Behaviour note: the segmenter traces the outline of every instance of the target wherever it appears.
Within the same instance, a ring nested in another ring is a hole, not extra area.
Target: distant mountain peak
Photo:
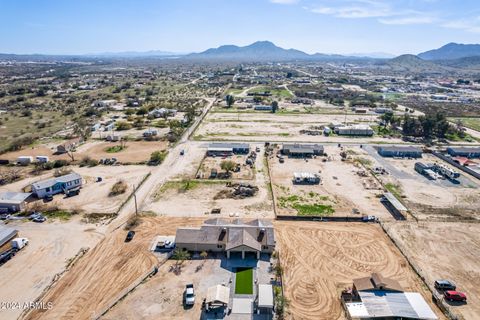
[[[451,42],[437,49],[431,50],[418,54],[419,57],[425,60],[450,60],[463,58],[470,57],[480,56],[480,44],[463,44]]]

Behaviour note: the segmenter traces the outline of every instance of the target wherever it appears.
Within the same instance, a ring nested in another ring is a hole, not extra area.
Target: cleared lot
[[[33,302],[52,281],[56,274],[62,272],[66,267],[70,259],[75,257],[82,248],[91,248],[102,239],[103,233],[91,225],[81,223],[78,218],[65,223],[49,222],[39,224],[31,222],[12,222],[7,226],[19,229],[19,236],[29,238],[29,245],[16,254],[15,257],[0,267],[0,302],[19,302],[20,304]],[[1,308],[0,313],[0,319],[16,319],[23,309],[12,309],[8,310]]]
[[[299,133],[302,130],[321,130],[319,126],[328,125],[333,122],[342,123],[345,121],[345,114],[318,114],[314,113],[308,114],[303,113],[301,114],[292,113],[276,114],[265,112],[256,112],[250,111],[237,113],[233,112],[219,112],[209,113],[206,118],[195,132],[194,139],[201,140],[231,140],[272,141],[293,141],[332,142],[339,142],[351,140],[351,138],[344,136],[338,136],[334,135],[329,137],[322,135],[317,135],[313,136]],[[377,121],[377,115],[353,115],[347,115],[347,123],[375,124]],[[355,137],[354,140],[360,143],[365,143],[374,141],[379,142],[401,142],[397,139],[389,139],[376,136],[372,137]]]
[[[284,272],[284,279],[285,295],[290,300],[289,313],[289,319],[345,319],[339,296],[342,290],[352,286],[353,279],[367,276],[373,272],[378,272],[385,276],[397,280],[406,291],[415,291],[420,292],[440,319],[444,319],[441,313],[431,301],[431,295],[410,267],[405,259],[378,225],[355,223],[282,222],[276,222],[275,226],[277,241],[277,247]]]
[[[148,161],[152,152],[166,150],[168,146],[168,142],[164,141],[129,141],[125,143],[126,148],[118,152],[107,152],[108,148],[121,145],[117,142],[108,142],[102,141],[91,140],[79,146],[74,153],[74,157],[76,161],[80,161],[84,157],[89,157],[96,160],[115,157],[119,162],[126,163],[138,163]],[[50,143],[49,145],[42,145],[13,152],[10,152],[0,155],[0,159],[7,159],[11,161],[16,161],[19,156],[31,156],[35,158],[37,156],[48,156],[50,161],[57,160],[64,160],[71,161],[70,155],[64,154],[55,154],[57,144]]]
[[[24,319],[89,319],[93,316],[97,315],[131,284],[151,270],[159,263],[155,255],[148,251],[152,241],[157,234],[168,235],[174,235],[178,226],[199,226],[205,219],[183,218],[178,219],[171,218],[144,218],[142,223],[135,229],[136,234],[133,240],[128,243],[124,242],[126,231],[119,229],[111,233],[74,265],[41,300],[45,302],[49,301],[53,303],[53,308],[49,310],[33,310]]]
[[[478,319],[480,312],[480,271],[479,267],[480,247],[479,239],[480,229],[480,223],[447,223],[441,222],[403,223],[390,223],[386,225],[391,235],[410,259],[418,268],[425,279],[430,284],[439,279],[450,279],[457,285],[457,289],[467,293],[468,303],[464,305],[456,305],[449,308],[454,312],[461,315],[466,319]]]
[[[196,154],[187,158],[192,164],[184,168],[183,173],[176,175],[181,179],[172,179],[168,181],[163,185],[157,187],[150,197],[142,207],[143,211],[155,212],[155,214],[173,216],[192,216],[207,217],[206,212],[210,213],[212,209],[221,208],[221,214],[210,215],[210,217],[227,216],[237,215],[241,218],[258,217],[273,217],[273,204],[267,186],[267,170],[260,155],[257,160],[253,169],[242,167],[242,171],[254,173],[254,180],[242,180],[232,179],[228,180],[204,179],[193,179],[196,173],[191,171],[193,164],[199,166],[203,158],[202,149],[198,149]],[[225,196],[228,193],[232,192],[233,188],[225,186],[227,182],[238,183],[244,183],[258,187],[258,191],[251,197],[239,198],[233,198]]]
[[[101,142],[93,141],[85,144],[80,147],[75,155],[78,160],[81,160],[81,158],[87,156],[93,159],[98,160],[105,158],[109,158],[116,157],[120,163],[134,163],[147,162],[150,158],[151,152],[166,150],[168,143],[164,141],[130,141],[125,144],[126,148],[118,152],[107,152],[108,148],[113,148],[120,145],[119,143],[111,142]]]
[[[271,177],[277,205],[277,213],[281,215],[319,215],[312,211],[324,212],[324,216],[347,216],[374,215],[386,219],[392,219],[391,215],[379,201],[379,197],[382,193],[382,186],[354,159],[361,156],[364,150],[352,147],[345,151],[350,157],[345,161],[341,161],[340,148],[326,145],[325,150],[328,156],[308,160],[284,157],[285,162],[281,164],[275,156],[270,158]],[[316,173],[320,175],[322,182],[318,185],[293,185],[292,180],[295,172]],[[318,210],[314,210],[313,206],[317,206]]]

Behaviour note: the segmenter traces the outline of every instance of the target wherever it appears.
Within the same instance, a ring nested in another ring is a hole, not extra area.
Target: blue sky
[[[450,42],[469,43],[480,43],[480,1],[475,0],[246,0],[41,0],[0,0],[0,52],[13,53],[79,54],[104,52],[161,50],[179,52],[199,51],[225,44],[246,45],[258,40],[269,40],[284,48],[296,48],[310,53],[319,52],[328,53],[387,52],[396,54],[421,52]]]

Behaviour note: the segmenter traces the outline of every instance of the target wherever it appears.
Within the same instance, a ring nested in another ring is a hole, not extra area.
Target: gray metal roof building
[[[6,227],[0,226],[0,247],[4,246],[6,244],[18,234],[18,230],[13,228]]]
[[[388,157],[405,157],[420,158],[422,155],[422,150],[420,147],[412,146],[380,146],[382,147],[378,147],[378,152],[381,156]]]
[[[324,149],[323,145],[315,144],[308,144],[290,143],[286,143],[282,145],[282,150],[281,150],[284,155],[295,156],[306,156],[321,155],[324,153]]]

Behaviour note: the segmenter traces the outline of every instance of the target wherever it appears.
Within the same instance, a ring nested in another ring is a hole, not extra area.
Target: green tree
[[[236,163],[233,161],[229,160],[225,160],[221,162],[220,166],[222,170],[226,171],[227,175],[228,174],[236,167]]]
[[[186,250],[176,248],[173,253],[172,255],[172,259],[177,260],[181,265],[185,260],[189,260],[191,256],[189,252]]]
[[[227,107],[230,108],[232,107],[235,101],[235,99],[233,95],[227,95],[226,98]]]
[[[272,113],[276,113],[277,109],[278,111],[279,106],[277,101],[273,101],[271,104],[272,108]]]

